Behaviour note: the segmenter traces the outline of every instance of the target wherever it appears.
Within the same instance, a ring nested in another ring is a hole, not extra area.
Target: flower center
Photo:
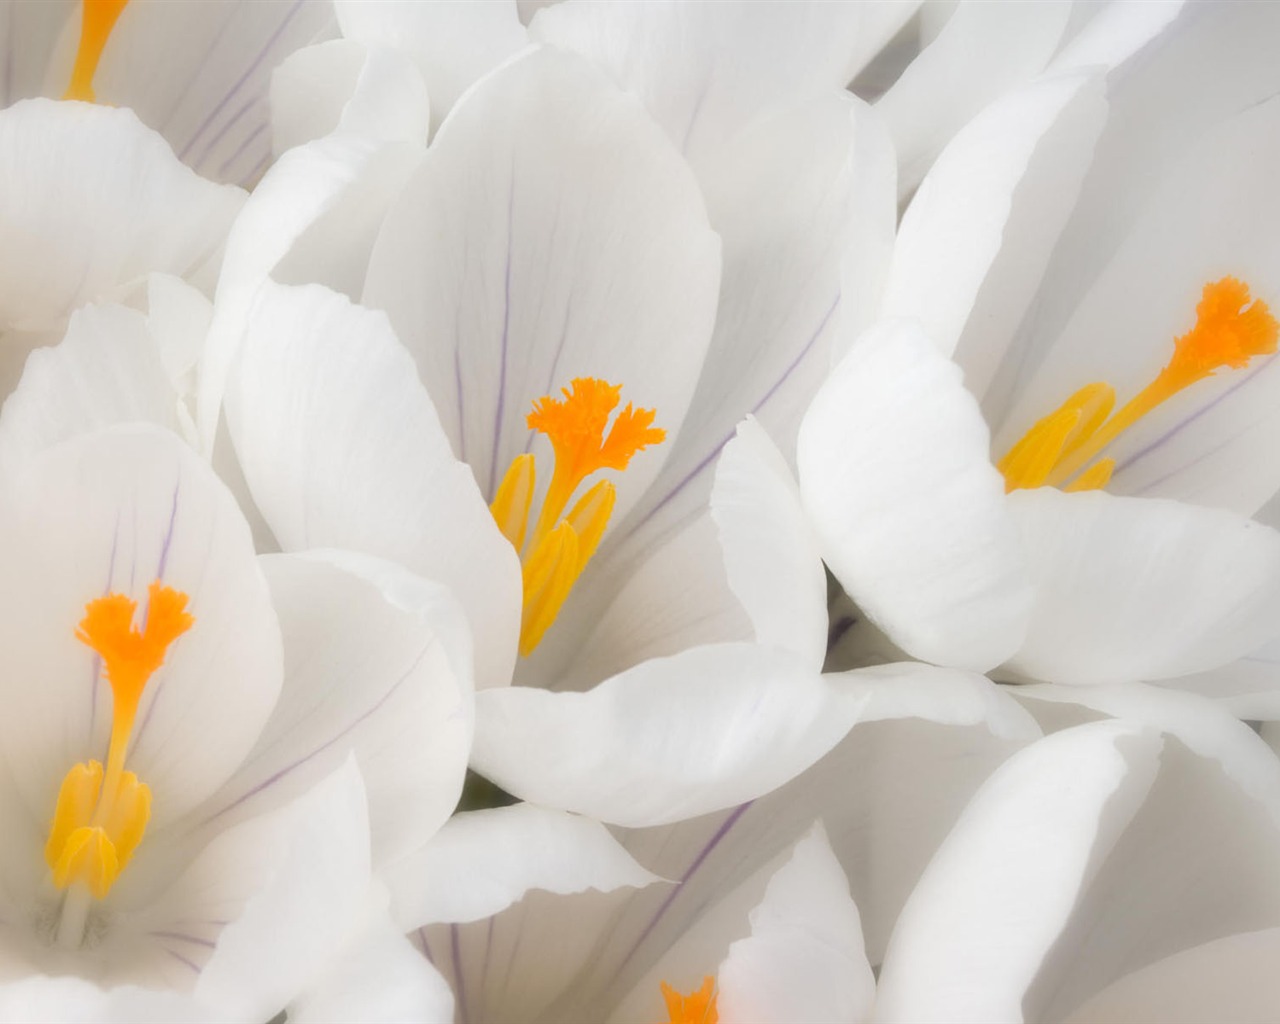
[[[701,987],[687,996],[680,993],[665,982],[661,982],[661,989],[666,1005],[669,1020],[666,1024],[718,1024],[717,996],[715,992],[715,979],[711,976],[705,976]]]
[[[1113,415],[1116,394],[1110,385],[1100,381],[1083,386],[1056,410],[1035,424],[996,465],[1006,480],[1006,491],[1047,486],[1073,491],[1099,489],[1108,483],[1115,466],[1114,458],[1094,459],[1123,432],[1170,397],[1214,373],[1219,367],[1244,368],[1254,356],[1275,353],[1280,327],[1263,300],[1252,300],[1248,285],[1230,276],[1204,286],[1194,327],[1174,342],[1174,354],[1153,381]]]
[[[113,718],[106,767],[96,760],[73,765],[62,782],[45,854],[55,885],[62,890],[81,882],[94,899],[104,898],[124,869],[145,832],[150,812],[150,788],[124,767],[130,737],[143,689],[152,675],[162,665],[169,645],[192,626],[195,618],[186,612],[187,595],[157,582],[150,584],[145,626],[140,630],[132,625],[137,602],[118,592],[90,601],[75,636],[100,656],[112,694]]]
[[[67,100],[96,101],[92,84],[102,53],[119,16],[129,0],[83,0],[80,41],[68,88],[63,98]]]
[[[665,430],[652,427],[654,410],[636,409],[628,402],[605,435],[608,419],[619,401],[621,387],[595,378],[574,378],[569,388],[562,388],[563,400],[548,395],[536,400],[526,422],[530,429],[544,433],[551,441],[555,459],[553,473],[531,536],[526,538],[536,480],[533,455],[524,453],[513,460],[490,506],[499,528],[521,556],[523,575],[523,607],[519,651],[524,656],[532,652],[556,618],[569,593],[598,546],[612,511],[617,491],[612,482],[602,479],[585,492],[566,514],[565,510],[582,481],[601,469],[625,470],[632,456],[645,447],[665,440]]]

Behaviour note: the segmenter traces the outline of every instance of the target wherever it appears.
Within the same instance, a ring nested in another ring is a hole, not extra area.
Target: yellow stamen
[[[63,889],[76,882],[85,882],[95,899],[105,897],[142,839],[150,813],[151,790],[132,773],[123,769],[141,696],[148,680],[163,663],[170,644],[194,625],[194,617],[185,611],[187,595],[154,581],[150,586],[145,628],[138,630],[133,624],[137,603],[123,594],[111,594],[89,602],[75,637],[99,654],[113,695],[113,717],[106,768],[97,760],[73,765],[62,781],[45,854],[55,885]]]
[[[665,982],[660,983],[661,990],[666,1006],[669,1021],[664,1024],[718,1024],[717,996],[715,992],[715,979],[710,976],[705,976],[701,987],[687,996],[680,993]]]
[[[63,99],[95,102],[93,82],[103,51],[120,14],[129,0],[83,0],[80,42],[67,91]]]
[[[1110,458],[1089,466],[1113,440],[1160,404],[1222,367],[1243,368],[1255,356],[1275,353],[1280,327],[1263,300],[1252,300],[1248,286],[1236,278],[1228,277],[1205,285],[1197,310],[1197,322],[1190,332],[1175,340],[1175,353],[1153,381],[1113,415],[1114,391],[1107,383],[1086,384],[1053,413],[1037,422],[997,465],[1006,480],[1006,491],[1049,485],[1071,491],[1097,489],[1108,483],[1116,462]]]
[[[526,536],[536,479],[533,455],[524,454],[514,459],[489,507],[501,531],[523,557],[524,603],[519,647],[522,655],[531,654],[558,614],[572,588],[601,541],[616,499],[616,489],[610,481],[598,481],[565,513],[574,494],[587,477],[603,469],[624,470],[636,453],[665,439],[665,430],[653,427],[654,411],[634,408],[630,403],[617,415],[606,435],[609,418],[618,404],[621,387],[593,378],[574,378],[559,398],[548,396],[536,400],[527,420],[529,428],[548,435],[555,455],[554,470],[526,551]]]

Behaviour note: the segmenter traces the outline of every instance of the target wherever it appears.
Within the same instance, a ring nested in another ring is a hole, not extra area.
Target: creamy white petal
[[[228,423],[253,497],[285,550],[325,547],[344,548],[400,561],[418,574],[451,587],[465,609],[475,637],[477,677],[481,685],[506,685],[513,667],[521,606],[519,566],[513,549],[498,530],[466,466],[453,458],[428,394],[417,379],[412,361],[396,340],[384,315],[353,305],[343,297],[314,286],[299,289],[267,285],[251,315],[244,346],[228,400]]]
[[[1280,533],[1227,512],[1162,500],[1117,497],[1100,492],[1065,494],[1049,487],[1009,494],[1008,505],[1021,534],[1036,591],[1035,607],[1026,640],[1007,666],[1013,671],[1034,679],[1080,684],[1166,678],[1201,671],[1230,662],[1275,637],[1280,627]]]
[[[765,793],[790,779],[830,750],[857,720],[865,699],[801,666],[790,652],[744,644],[697,647],[670,658],[651,660],[614,677],[587,693],[556,693],[520,687],[477,694],[477,729],[471,764],[506,791],[532,802],[583,813],[607,822],[635,826],[665,823],[733,805]]]
[[[305,991],[322,982],[364,923],[371,882],[368,823],[364,787],[353,758],[278,814],[248,821],[222,834],[207,847],[177,888],[198,899],[204,912],[217,911],[216,891],[250,872],[256,884],[232,921],[221,931],[216,946],[195,987],[195,995],[235,1009],[229,1012],[236,1019],[269,1019]]]
[[[0,111],[0,320],[6,325],[52,326],[85,301],[112,298],[153,270],[182,276],[199,268],[218,249],[244,198],[240,190],[203,181],[176,159],[164,140],[128,110],[85,104],[29,100]],[[94,186],[84,187],[88,175]]]
[[[36,975],[0,986],[0,1019],[38,1024],[60,1024],[67,1021],[92,1021],[98,1024],[210,1024],[222,1018],[220,1012],[191,998],[177,993],[127,986],[106,990],[73,975],[51,977]]]
[[[1040,72],[1056,49],[1068,21],[1072,4],[1058,0],[1029,4],[998,4],[962,1],[939,33],[876,104],[889,124],[901,167],[900,188],[905,195],[920,181],[938,153],[956,131],[973,119],[986,105]]]
[[[1177,677],[1165,684],[1208,697],[1240,719],[1266,722],[1280,720],[1280,637],[1229,663],[1206,672]]]
[[[1002,481],[988,460],[988,433],[974,400],[961,385],[959,369],[939,354],[922,331],[912,323],[900,321],[881,324],[855,345],[816,396],[802,425],[797,447],[801,492],[829,567],[861,608],[903,649],[925,660],[979,670],[993,667],[1016,650],[1025,630],[1031,597],[1017,535],[1005,506]]]
[[[624,385],[623,400],[658,409],[656,424],[673,433],[685,416],[710,335],[719,276],[719,249],[690,171],[640,109],[580,58],[543,48],[513,62],[479,84],[443,126],[429,156],[392,209],[374,249],[363,301],[387,312],[400,339],[413,354],[456,454],[470,464],[485,496],[492,496],[513,457],[532,449],[549,479],[550,444],[541,436],[534,438],[524,421],[533,401],[584,375]],[[636,458],[619,483],[615,516],[620,520],[661,466],[667,444]]]
[[[592,890],[602,892],[646,886],[660,880],[635,862],[600,823],[589,818],[521,802],[508,807],[460,813],[449,820],[429,844],[392,867],[388,874],[396,920],[404,932],[429,924],[471,922],[499,913],[535,889],[564,895]]]
[[[183,442],[156,428],[133,427],[99,432],[69,441],[32,460],[7,497],[4,510],[5,609],[0,618],[0,644],[10,712],[0,719],[6,756],[22,773],[15,779],[35,814],[50,814],[61,778],[74,762],[103,756],[111,723],[111,697],[96,656],[74,636],[87,602],[110,592],[122,592],[146,607],[148,585],[158,580],[187,594],[195,625],[175,641],[143,693],[127,764],[153,789],[155,829],[202,801],[231,774],[257,739],[281,688],[280,630],[242,517],[227,489]]]
[[[1141,51],[1171,25],[1187,5],[1181,0],[1121,0],[1105,7],[1096,13],[1083,28],[1068,39],[1049,64],[1049,70],[1103,65],[1113,69]]]
[[[413,586],[425,592],[417,606],[391,603],[375,583],[318,558],[277,554],[262,560],[280,622],[285,654],[285,684],[279,702],[255,749],[199,816],[203,826],[222,828],[293,797],[336,769],[353,752],[368,790],[369,824],[375,866],[380,867],[423,845],[452,813],[461,791],[473,726],[470,678],[457,675],[448,648],[469,642],[460,613],[433,615],[430,602],[449,604],[449,593],[388,564],[382,572],[400,576],[401,597]],[[441,635],[451,630],[464,634],[447,641]]]
[[[848,883],[820,825],[797,844],[789,862],[771,878],[762,902],[750,913],[751,935],[732,944],[718,974],[720,1013],[727,1024],[740,1021],[780,1022],[797,1021],[827,1022],[862,1021],[867,1017],[875,995],[875,979],[866,958],[857,908],[848,893]]]
[[[154,339],[166,371],[185,402],[194,394],[194,372],[206,340],[212,316],[212,305],[202,292],[178,278],[164,274],[154,273],[148,277],[147,298],[148,329]]]
[[[1100,83],[1089,74],[1064,74],[1044,78],[1004,96],[972,120],[939,157],[903,216],[884,302],[884,315],[917,317],[941,352],[953,353],[971,316],[990,268],[1000,256],[1005,229],[1013,214],[1016,189],[1042,149],[1053,173],[1037,198],[1047,201],[1044,211],[1038,207],[1019,220],[1020,237],[1027,235],[1041,267],[1069,209],[1091,146],[1090,134],[1101,122],[1105,110],[1099,97]],[[1023,290],[1035,282],[1036,261],[1017,270]],[[1044,224],[1028,221],[1032,213],[1046,213]],[[1053,160],[1066,160],[1062,169],[1053,168]]]
[[[1170,1024],[1190,1024],[1210,1020],[1233,1024],[1266,1024],[1273,1019],[1280,1000],[1280,980],[1274,967],[1280,954],[1280,929],[1273,928],[1224,938],[1187,950],[1120,979],[1072,1013],[1067,1024],[1124,1024],[1145,1019]]]
[[[398,51],[376,46],[367,47],[353,40],[339,39],[300,49],[285,59],[273,73],[270,93],[273,150],[277,155],[290,148],[334,132],[355,133],[383,141],[426,142],[430,123],[430,106],[425,83],[410,58]]]
[[[133,0],[124,8],[104,50],[93,82],[98,102],[135,109],[142,120],[166,137],[181,160],[208,178],[252,186],[271,158],[268,91],[272,69],[291,51],[314,41],[332,28],[333,14],[328,4],[307,0],[271,3],[242,0],[174,4],[160,0]],[[45,94],[59,97],[66,89],[79,35],[79,15],[69,19],[49,66]]]
[[[0,26],[0,107],[8,107],[19,100],[40,95],[49,58],[66,23],[77,16],[78,4],[73,0],[50,0],[42,3],[12,3],[5,6]]]
[[[412,0],[335,0],[334,6],[343,36],[368,45],[402,49],[416,61],[434,104],[437,124],[471,84],[527,44],[527,35],[518,17],[514,0],[474,3],[463,0],[423,3]]]
[[[1101,855],[1105,855],[1144,798],[1156,774],[1161,742],[1154,735],[1117,723],[1100,723],[1056,734],[1025,749],[1003,765],[979,791],[931,863],[902,912],[887,951],[879,979],[876,1020],[1022,1021],[1021,999],[1065,923]]]

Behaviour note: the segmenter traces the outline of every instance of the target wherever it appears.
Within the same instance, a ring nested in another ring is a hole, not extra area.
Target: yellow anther
[[[533,651],[558,614],[575,582],[600,544],[616,500],[616,488],[610,481],[598,481],[565,513],[576,491],[589,475],[604,469],[623,471],[637,452],[666,438],[663,430],[652,426],[654,411],[626,406],[609,425],[609,418],[618,404],[621,386],[590,378],[574,378],[559,398],[548,396],[536,400],[527,420],[529,428],[548,435],[555,455],[554,469],[531,536],[526,537],[536,482],[534,457],[525,453],[514,459],[489,507],[502,533],[523,558],[524,602],[519,650],[523,656]]]
[[[80,41],[69,85],[63,99],[95,102],[93,81],[104,49],[120,14],[127,5],[128,0],[83,0]]]
[[[90,601],[75,636],[99,654],[113,695],[113,717],[106,768],[97,760],[73,765],[63,779],[45,852],[56,885],[61,888],[82,881],[96,898],[104,897],[128,863],[145,832],[150,815],[151,799],[150,788],[124,767],[134,721],[145,684],[164,661],[169,645],[194,624],[194,618],[185,611],[187,595],[154,581],[150,586],[145,628],[138,630],[133,624],[137,603],[123,594],[112,594]]]
[[[1255,356],[1275,353],[1280,327],[1264,302],[1251,300],[1248,286],[1234,277],[1228,277],[1205,285],[1193,329],[1175,340],[1174,355],[1153,381],[1113,415],[1114,391],[1107,383],[1094,383],[1079,390],[1059,409],[1037,423],[997,465],[1006,478],[1006,491],[1049,485],[1071,491],[1096,489],[1106,485],[1115,466],[1113,458],[1088,466],[1113,441],[1146,414],[1187,387],[1207,377],[1220,367],[1243,368]]]
[[[663,1024],[718,1024],[717,996],[715,990],[715,979],[710,976],[705,976],[701,987],[688,995],[683,995],[665,982],[660,983],[661,991],[666,1005],[668,1021]]]

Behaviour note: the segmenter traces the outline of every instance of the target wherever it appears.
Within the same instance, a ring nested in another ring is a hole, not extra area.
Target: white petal
[[[428,840],[453,811],[461,791],[473,726],[470,679],[458,677],[441,634],[451,629],[465,633],[465,625],[433,613],[429,602],[449,604],[449,594],[390,565],[383,572],[404,577],[399,590],[416,587],[425,592],[418,606],[393,605],[373,583],[316,558],[282,555],[262,559],[280,621],[285,653],[285,685],[278,704],[256,748],[199,817],[220,828],[288,800],[340,766],[353,752],[366,784],[375,867],[396,859]]]
[[[608,71],[615,81],[638,96],[671,139],[696,166],[717,155],[720,148],[767,107],[776,103],[784,106],[841,90],[864,61],[912,15],[912,5],[730,2],[707,4],[633,2],[603,4],[567,2],[539,13],[529,29],[532,38],[584,54]]]
[[[31,100],[0,111],[0,254],[0,323],[51,326],[87,300],[109,299],[153,270],[181,276],[199,268],[217,250],[244,197],[238,189],[212,185],[181,165],[160,136],[142,125],[131,111],[92,105]]]
[[[737,804],[773,789],[813,763],[841,739],[856,720],[865,700],[799,666],[793,655],[771,648],[740,644],[694,648],[672,658],[650,660],[604,682],[588,693],[553,693],[521,687],[477,694],[477,729],[472,766],[507,791],[532,802],[579,812],[612,823],[637,826],[673,821]]]
[[[60,442],[99,428],[128,423],[151,423],[180,433],[176,394],[145,316],[120,305],[86,306],[73,314],[64,340],[55,347],[38,349],[29,356],[22,378],[0,412],[0,458],[8,462],[27,459]]]
[[[64,25],[73,20],[78,20],[77,4],[72,0],[51,0],[51,2],[11,4],[6,7],[4,19],[0,19],[0,100],[0,107],[7,107],[22,99],[40,95],[49,59]]]
[[[1007,667],[1030,678],[1079,684],[1165,678],[1205,670],[1242,656],[1275,636],[1280,624],[1280,534],[1254,522],[1220,511],[1163,500],[1122,498],[1099,492],[1071,494],[1043,488],[1011,493],[1008,505],[1022,535],[1036,590],[1036,601],[1028,638]]]
[[[335,1020],[352,1024],[452,1024],[454,1017],[454,998],[448,984],[435,968],[418,952],[384,910],[341,957],[335,967],[303,996],[288,1007],[287,1019],[298,1024],[324,1024]]]
[[[828,373],[834,349],[849,332],[857,332],[874,318],[891,251],[895,220],[893,155],[885,131],[869,108],[846,96],[834,95],[780,110],[756,122],[711,162],[703,177],[711,223],[723,240],[724,271],[715,331],[690,411],[661,474],[630,518],[614,528],[600,559],[603,568],[618,548],[621,559],[651,544],[706,504],[716,455],[745,415],[755,414],[791,462],[799,422],[814,392]],[[799,151],[808,154],[798,169],[793,155]]]
[[[1183,0],[1123,0],[1099,10],[1082,29],[1068,40],[1055,56],[1049,66],[1050,70],[1102,65],[1113,69],[1139,52],[1173,23],[1186,6]]]
[[[1066,27],[1072,5],[1053,0],[1032,5],[962,2],[938,35],[876,104],[890,126],[901,167],[900,189],[906,194],[920,181],[938,153],[956,131],[974,118],[986,105],[1040,72],[1052,56]]]
[[[484,495],[492,497],[512,458],[532,448],[549,479],[550,445],[541,435],[534,441],[524,419],[533,401],[584,375],[624,385],[623,400],[657,410],[656,424],[674,432],[684,417],[709,340],[719,276],[719,248],[689,169],[631,99],[613,90],[600,74],[574,56],[541,49],[513,62],[478,85],[438,134],[431,153],[390,213],[371,260],[364,302],[387,311],[397,334],[413,354],[456,454],[471,465]],[[661,465],[666,445],[637,457],[619,483],[615,516],[619,521]]]
[[[526,44],[527,37],[512,0],[479,3],[451,0],[421,4],[412,0],[335,0],[334,6],[343,36],[368,45],[402,49],[415,59],[432,98],[437,124],[468,87]]]
[[[756,420],[749,418],[738,426],[737,436],[725,446],[717,464],[715,489],[712,494],[712,515],[719,530],[730,585],[752,619],[757,642],[793,650],[813,671],[820,671],[827,650],[826,580],[817,543],[800,502],[799,490],[782,455]]]
[[[237,1008],[229,1015],[237,1019],[270,1019],[296,997],[324,979],[339,955],[361,928],[370,891],[369,837],[363,785],[353,759],[277,815],[253,819],[229,830],[207,847],[180,885],[205,900],[204,912],[218,908],[209,893],[245,874],[247,855],[256,885],[242,909],[220,933],[215,951],[200,975],[195,995]]]
[[[38,1024],[60,1024],[67,1021],[92,1021],[98,1024],[210,1024],[222,1018],[220,1012],[189,997],[173,992],[164,992],[129,986],[106,990],[80,978],[69,975],[50,977],[35,975],[0,986],[0,1019]]]
[[[154,829],[196,805],[228,777],[256,741],[281,688],[280,633],[243,518],[225,487],[188,447],[168,433],[141,427],[100,432],[69,441],[32,460],[4,510],[5,611],[0,617],[0,655],[10,710],[0,721],[5,751],[22,772],[17,781],[36,813],[49,814],[61,778],[73,763],[103,755],[111,725],[110,694],[96,657],[74,634],[87,602],[110,592],[122,592],[146,608],[147,588],[156,579],[187,594],[195,624],[173,644],[143,694],[129,750],[128,767],[152,788]]]
[[[297,289],[268,285],[252,313],[241,360],[228,401],[228,422],[247,480],[259,507],[285,551],[321,547],[344,548],[389,558],[453,589],[466,612],[476,640],[477,677],[481,685],[501,685],[510,681],[521,607],[520,575],[515,552],[497,528],[466,466],[454,459],[426,391],[417,380],[411,359],[393,336],[385,317],[318,287]]]
[[[1273,1019],[1280,1000],[1280,983],[1274,966],[1280,953],[1280,929],[1272,929],[1230,936],[1179,953],[1119,980],[1072,1013],[1067,1024],[1123,1024],[1143,1020],[1161,1021],[1165,1024],[1197,1024],[1208,1019],[1233,1024],[1266,1024]]]
[[[988,460],[988,432],[974,401],[961,385],[959,369],[938,354],[928,338],[911,323],[891,322],[874,329],[848,353],[816,397],[802,425],[798,445],[801,493],[831,570],[860,607],[904,650],[929,661],[985,671],[1015,651],[1025,630],[1030,597],[1017,536],[1006,510],[1002,481]]]
[[[389,879],[397,922],[405,932],[428,924],[473,922],[502,911],[535,889],[560,894],[642,887],[659,880],[633,860],[601,824],[588,818],[523,803],[508,807],[461,813],[453,817],[430,843],[392,868]]]
[[[250,186],[260,176],[271,156],[267,94],[272,70],[291,51],[314,41],[332,25],[332,13],[327,4],[296,0],[290,3],[222,2],[209,3],[130,3],[122,12],[95,73],[94,87],[99,103],[135,109],[141,119],[165,137],[183,161],[206,177]],[[45,89],[48,95],[61,95],[67,84],[79,34],[79,17],[71,19],[51,63]]]
[[[334,132],[355,133],[383,141],[427,142],[430,120],[430,108],[425,84],[413,62],[401,52],[345,40],[332,40],[295,51],[274,70],[271,87],[273,150],[278,154],[290,148]]]
[[[1207,672],[1178,677],[1166,684],[1211,698],[1235,717],[1245,720],[1264,721],[1280,720],[1280,637],[1236,660]]]
[[[177,278],[159,273],[149,276],[147,295],[148,327],[158,347],[161,359],[170,378],[186,399],[193,391],[193,372],[205,344],[212,315],[212,305],[202,292]]]
[[[1022,1021],[1022,997],[1063,927],[1092,871],[1094,857],[1105,854],[1144,798],[1156,774],[1160,740],[1120,723],[1102,723],[1054,734],[1014,756],[983,785],[935,857],[901,914],[879,975],[876,1020]]]
[[[848,882],[820,825],[797,844],[790,860],[770,881],[763,900],[750,914],[751,936],[732,945],[718,975],[720,1013],[727,1024],[737,1021],[786,1022],[864,1021],[875,996],[875,980],[865,954],[858,911],[848,894]]]
[[[1028,206],[1026,215],[1017,219],[1015,239],[1029,244],[1033,255],[1026,265],[1013,264],[1019,290],[998,323],[997,340],[1017,325],[1018,303],[1025,304],[1079,186],[1095,133],[1104,115],[1099,82],[1086,73],[1046,77],[1003,97],[974,118],[944,151],[914,197],[902,221],[884,301],[885,316],[914,316],[946,355],[955,351],[989,272],[1001,254],[1005,228],[1015,213],[1015,191],[1042,152],[1051,172],[1036,197],[1045,205]],[[1005,9],[999,5],[974,4],[975,8]]]

